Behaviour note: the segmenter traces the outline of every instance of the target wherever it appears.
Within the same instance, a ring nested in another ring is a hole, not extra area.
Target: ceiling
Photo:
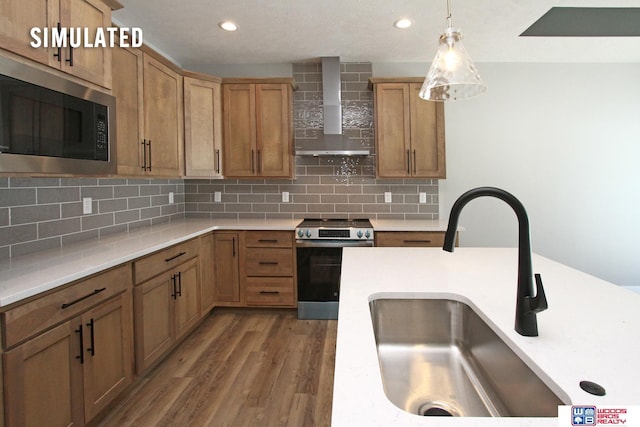
[[[436,50],[438,38],[445,28],[446,0],[130,0],[120,0],[125,7],[113,13],[114,22],[121,26],[142,27],[145,42],[163,53],[185,68],[209,64],[259,64],[304,62],[324,56],[340,56],[343,62],[431,62]],[[640,37],[519,37],[521,33],[553,7],[640,7],[640,0],[452,0],[453,26],[461,29],[467,50],[476,62],[625,62],[640,63]],[[400,17],[408,17],[415,22],[411,28],[404,30],[395,29],[391,24]],[[217,27],[218,22],[229,19],[235,21],[240,29],[234,32],[224,32]]]

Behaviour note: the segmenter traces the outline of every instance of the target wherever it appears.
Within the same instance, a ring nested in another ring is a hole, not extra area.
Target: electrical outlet
[[[284,203],[288,203],[289,201],[289,192],[285,192],[287,191],[283,192],[282,193],[282,202]]]
[[[221,202],[221,192],[219,191],[215,191],[214,194],[214,202]]]
[[[419,203],[424,204],[427,202],[427,197],[426,192],[420,192],[419,195]]]
[[[85,197],[82,199],[83,205],[83,214],[91,214],[92,212],[92,198],[90,197]]]
[[[384,199],[385,203],[391,203],[392,201],[392,193],[390,192],[385,192],[384,195]]]
[[[168,200],[170,204],[173,204],[174,202],[174,194],[173,192],[169,192],[168,195]]]

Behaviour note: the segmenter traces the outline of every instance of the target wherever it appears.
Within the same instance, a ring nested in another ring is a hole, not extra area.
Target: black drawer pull
[[[78,329],[74,330],[74,332],[79,334],[80,348],[80,355],[74,357],[77,359],[79,359],[81,364],[85,363],[84,362],[84,346],[83,337],[82,324],[80,324]]]
[[[404,240],[404,243],[423,243],[427,244],[431,243],[431,240]]]
[[[259,265],[278,265],[278,262],[272,261],[261,261],[260,260]]]
[[[165,262],[169,262],[182,256],[186,254],[186,252],[180,252],[180,253],[172,257],[165,259]]]
[[[107,289],[106,288],[96,289],[91,293],[88,294],[73,301],[68,303],[64,303],[61,305],[61,309],[65,309],[92,296],[93,296]]]
[[[269,291],[261,290],[263,291],[258,292],[263,295],[276,295],[280,293],[279,291]]]
[[[258,242],[263,243],[278,243],[278,239],[259,239]]]
[[[86,350],[92,355],[90,356],[95,356],[95,346],[94,327],[95,323],[93,318],[91,318],[89,323],[85,325],[90,328],[90,347]]]

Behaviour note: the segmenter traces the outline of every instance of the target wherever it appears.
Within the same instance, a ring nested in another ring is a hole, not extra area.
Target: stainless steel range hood
[[[340,66],[339,57],[322,57],[322,64],[323,98],[323,105],[324,133],[316,140],[305,140],[305,147],[301,149],[296,150],[296,155],[307,156],[366,156],[371,154],[369,148],[363,148],[358,140],[350,139],[342,134],[342,116]]]

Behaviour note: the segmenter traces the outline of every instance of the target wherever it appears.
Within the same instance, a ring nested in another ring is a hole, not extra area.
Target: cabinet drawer
[[[245,234],[245,247],[262,247],[285,248],[289,248],[293,247],[293,233],[286,231],[247,231]]]
[[[403,247],[441,247],[444,242],[444,237],[445,233],[437,231],[431,232],[375,232],[376,246]]]
[[[120,293],[131,286],[131,268],[129,263],[75,283],[65,288],[29,302],[8,310],[2,314],[2,322],[4,331],[3,342],[3,347],[8,348],[57,324],[73,317],[93,306],[111,297]]]
[[[134,262],[135,284],[141,283],[163,272],[175,267],[188,260],[198,255],[199,247],[199,239],[196,238],[170,247],[152,254]]]
[[[274,249],[254,248],[247,248],[245,254],[245,270],[247,276],[293,276],[293,258],[292,249],[284,249],[278,248]]]
[[[247,278],[246,299],[247,305],[276,306],[292,306],[295,304],[294,285],[293,278],[287,278],[280,277],[276,278]]]

